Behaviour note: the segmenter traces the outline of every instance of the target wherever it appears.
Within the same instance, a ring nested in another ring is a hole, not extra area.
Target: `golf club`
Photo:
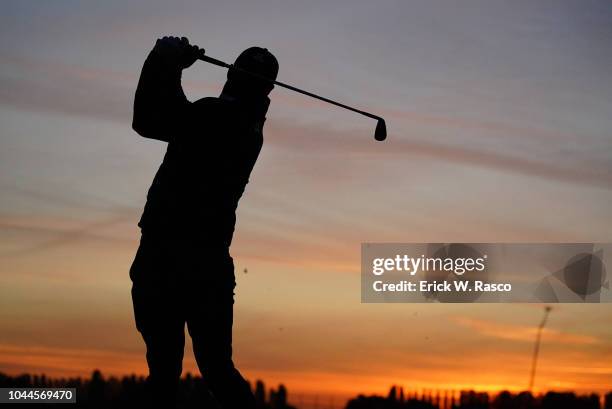
[[[380,117],[335,101],[295,87],[281,82],[270,79],[255,73],[250,72],[246,70],[238,68],[217,59],[207,56],[203,52],[199,55],[198,59],[218,66],[230,69],[231,68],[237,71],[257,78],[272,83],[276,85],[320,100],[343,108],[377,120],[376,130],[375,128],[374,138],[378,141],[384,141],[387,135],[386,128],[386,124],[384,119]]]

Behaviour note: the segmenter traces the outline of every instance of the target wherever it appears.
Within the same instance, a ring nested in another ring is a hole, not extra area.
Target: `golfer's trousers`
[[[157,235],[143,234],[130,274],[133,283],[132,296],[136,325],[146,344],[146,357],[149,369],[148,394],[153,407],[174,407],[181,373],[185,339],[184,328],[186,324],[193,343],[193,349],[197,364],[212,393],[222,408],[255,408],[255,401],[249,385],[234,366],[232,359],[232,331],[235,278],[233,261],[227,248],[216,248],[199,242]]]

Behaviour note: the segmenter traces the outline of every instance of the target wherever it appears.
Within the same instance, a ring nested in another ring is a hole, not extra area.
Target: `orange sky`
[[[294,258],[293,252],[306,251],[309,245],[287,244],[287,255],[277,251],[270,260],[250,257],[241,251],[251,247],[241,239],[235,252],[238,276],[235,329],[236,361],[250,379],[261,378],[272,384],[284,382],[293,393],[346,397],[359,392],[384,392],[394,382],[416,390],[424,388],[455,389],[471,387],[487,390],[511,389],[518,390],[526,386],[535,331],[543,310],[537,305],[359,304],[358,248],[343,254],[343,242],[326,248],[339,257],[330,263],[324,253],[311,250],[312,258]],[[42,372],[55,376],[88,375],[93,367],[109,374],[146,373],[143,345],[132,323],[127,269],[137,242],[78,237],[74,240],[38,250],[27,257],[5,257],[3,267],[12,273],[2,274],[0,369],[9,373]],[[571,389],[585,392],[609,390],[612,385],[612,345],[609,326],[612,311],[608,305],[563,305],[555,306],[544,334],[536,386],[540,389]],[[197,372],[190,351],[185,363],[185,370]],[[135,229],[127,224],[125,228],[135,237]]]

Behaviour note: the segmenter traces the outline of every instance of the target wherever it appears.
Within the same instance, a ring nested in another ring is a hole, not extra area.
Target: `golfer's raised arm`
[[[158,40],[144,63],[135,95],[132,127],[141,136],[168,142],[180,127],[190,102],[186,98],[181,85],[181,78],[182,70],[192,64],[187,64],[186,59],[192,59],[186,53],[192,52],[194,46],[190,46],[187,42],[176,37],[166,37]]]

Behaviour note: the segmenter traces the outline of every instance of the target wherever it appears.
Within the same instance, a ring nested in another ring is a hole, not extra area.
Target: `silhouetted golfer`
[[[194,102],[187,101],[181,86],[181,72],[195,62],[201,50],[185,38],[165,37],[158,40],[144,64],[135,97],[133,127],[142,136],[168,142],[167,152],[149,190],[146,205],[139,224],[143,236],[130,272],[133,283],[132,294],[136,325],[146,344],[150,391],[156,407],[174,407],[178,383],[181,373],[185,338],[184,331],[185,322],[192,340],[197,363],[213,394],[223,408],[252,408],[256,405],[249,385],[234,366],[232,359],[233,292],[235,285],[233,260],[229,252],[236,220],[235,211],[262,146],[262,130],[270,100],[266,97],[274,87],[270,84],[230,69],[227,76],[227,81],[219,98],[204,98]],[[278,61],[264,48],[251,47],[240,54],[234,65],[275,80],[278,71]]]

